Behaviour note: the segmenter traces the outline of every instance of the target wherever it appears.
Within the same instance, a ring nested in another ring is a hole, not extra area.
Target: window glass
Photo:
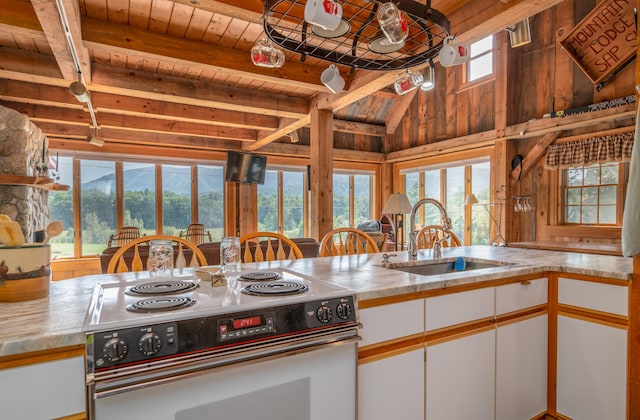
[[[409,200],[412,205],[416,203],[420,198],[420,172],[413,172],[405,174],[405,188],[406,194]]]
[[[470,224],[471,232],[471,245],[488,245],[491,240],[491,220],[487,207],[483,205],[475,205],[471,207],[471,220]],[[490,200],[490,166],[489,162],[486,162],[472,165],[472,193],[475,194],[480,203],[488,203]]]
[[[464,212],[465,190],[464,166],[457,166],[459,167],[447,168],[446,171],[446,194],[445,207],[452,224],[452,229],[454,232],[462,241],[464,237]]]
[[[265,175],[264,184],[258,184],[258,230],[261,231],[278,232],[278,171],[270,170],[266,170]]]
[[[370,183],[371,177],[366,175],[355,175],[354,178],[354,226],[357,226],[358,223],[362,221],[371,219],[370,208],[371,210],[370,196],[371,198]]]
[[[110,236],[116,232],[115,212],[115,162],[91,160],[82,160],[80,164],[81,194],[81,206],[82,222],[81,231],[82,255],[99,255],[106,247]]]
[[[350,196],[350,176],[345,174],[333,174],[333,228],[348,227],[350,226],[349,208]]]
[[[304,181],[304,172],[299,172],[285,171],[283,174],[283,226],[283,234],[288,237],[293,238],[304,237],[304,208],[303,204],[305,194],[307,190]]]
[[[140,232],[149,235],[155,234],[156,230],[155,165],[142,163],[124,162],[123,167],[124,203],[124,226],[135,226],[139,228]]]
[[[162,185],[163,191],[162,198],[163,220],[163,229],[162,233],[166,235],[178,236],[180,231],[185,230],[191,222],[191,167],[187,166],[169,165],[162,165]]]
[[[493,73],[493,55],[492,51],[493,45],[493,36],[490,35],[470,45],[470,57],[467,63],[467,83],[484,77]]]
[[[425,183],[424,185],[425,197],[434,198],[439,201],[443,201],[440,196],[440,186],[441,170],[432,170],[430,171],[425,171],[424,174]],[[420,210],[422,213],[421,223],[422,227],[432,225],[441,225],[440,214],[436,207],[432,205],[424,205]]]
[[[52,257],[74,257],[74,224],[73,201],[73,162],[71,157],[66,157],[58,156],[55,174],[52,174],[58,183],[70,186],[69,190],[65,191],[50,191],[48,196],[50,220],[61,220],[65,226],[62,234],[50,240]]]
[[[197,169],[198,179],[198,222],[204,225],[206,231],[210,233],[213,241],[220,241],[224,234],[224,175],[222,166],[210,166],[198,165]]]
[[[602,165],[597,164],[586,167],[574,168],[563,170],[564,188],[564,222],[570,224],[618,224],[617,200],[619,188],[624,188],[620,183],[621,179],[619,172],[619,163],[609,163]]]

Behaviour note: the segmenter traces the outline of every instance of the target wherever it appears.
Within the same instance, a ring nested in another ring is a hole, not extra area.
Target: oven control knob
[[[324,305],[322,306],[321,306],[317,309],[316,314],[318,320],[323,323],[327,323],[331,321],[332,317],[332,310],[328,306]]]
[[[162,343],[159,336],[154,333],[145,333],[140,339],[138,343],[138,348],[141,354],[145,356],[151,356],[157,353],[161,349]]]
[[[339,318],[345,320],[349,319],[351,315],[352,310],[350,305],[346,302],[343,302],[338,305],[336,309],[336,312]]]
[[[127,354],[128,350],[128,346],[126,342],[120,338],[116,337],[108,340],[103,347],[104,356],[107,361],[112,362],[116,362],[122,360]]]

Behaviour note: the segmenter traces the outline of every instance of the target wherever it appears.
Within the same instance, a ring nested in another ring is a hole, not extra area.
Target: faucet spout
[[[439,239],[434,246],[434,258],[441,258],[441,247],[443,242],[450,238],[451,220],[441,202],[431,198],[423,198],[416,203],[413,207],[410,214],[410,228],[411,230],[408,251],[410,260],[417,260],[417,232],[414,230],[416,213],[420,207],[428,203],[433,204],[437,208],[441,215],[443,226],[443,230],[446,234],[443,238]]]

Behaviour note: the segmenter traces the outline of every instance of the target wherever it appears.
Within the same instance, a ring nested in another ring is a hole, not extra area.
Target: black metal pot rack
[[[369,44],[382,35],[376,17],[377,8],[383,3],[376,0],[340,0],[343,10],[343,18],[349,25],[350,29],[345,35],[329,38],[323,37],[314,33],[312,26],[304,20],[304,11],[306,0],[266,0],[263,24],[266,35],[277,45],[287,50],[301,54],[303,63],[307,55],[313,57],[357,69],[385,71],[412,68],[435,58],[438,54],[445,38],[449,35],[449,21],[442,13],[430,7],[430,0],[425,5],[409,0],[394,1],[403,12],[409,28],[409,35],[404,45],[396,51],[387,53],[375,52],[369,48]]]

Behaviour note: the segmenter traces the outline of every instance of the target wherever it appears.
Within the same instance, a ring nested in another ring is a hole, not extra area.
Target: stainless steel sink
[[[432,275],[440,275],[458,272],[464,272],[492,268],[505,267],[513,264],[499,261],[485,260],[466,258],[464,269],[456,269],[456,259],[449,259],[437,261],[421,261],[409,262],[389,263],[383,266],[386,268],[414,274],[427,276]]]

